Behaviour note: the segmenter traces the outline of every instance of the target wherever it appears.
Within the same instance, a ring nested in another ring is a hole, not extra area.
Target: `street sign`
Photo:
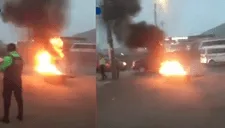
[[[96,7],[96,15],[101,15],[102,11],[101,13],[101,8],[100,7]]]

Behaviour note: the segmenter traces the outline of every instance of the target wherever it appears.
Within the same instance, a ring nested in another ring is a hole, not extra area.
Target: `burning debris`
[[[35,59],[35,70],[43,74],[54,74],[59,75],[64,74],[60,71],[59,71],[56,65],[56,60],[60,58],[60,59],[64,57],[62,50],[63,45],[63,41],[59,38],[58,38],[61,32],[65,25],[67,14],[68,4],[68,0],[6,0],[3,6],[2,13],[2,18],[4,22],[11,23],[18,27],[27,28],[29,32],[29,36],[33,39],[35,43],[40,44],[41,46],[36,54]]]
[[[56,65],[55,60],[56,60],[58,59],[53,56],[47,51],[42,49],[42,50],[39,51],[36,55],[35,59],[36,63],[35,70],[40,73],[45,74],[51,75],[52,73],[58,75],[62,75],[62,74],[61,70],[60,72]],[[49,40],[52,45],[54,50],[58,53],[60,58],[63,58],[64,56],[63,52],[62,51],[63,43],[61,39],[59,38],[53,38]]]

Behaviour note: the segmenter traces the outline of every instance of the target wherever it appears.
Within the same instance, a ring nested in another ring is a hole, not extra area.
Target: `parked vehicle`
[[[200,42],[199,47],[199,49],[202,49],[203,47],[216,46],[221,46],[225,45],[225,39],[214,39],[212,40],[207,40]]]
[[[132,67],[131,68],[135,71],[142,72],[146,72],[148,69],[148,63],[147,58],[141,58],[141,59],[133,61],[132,63]]]
[[[90,43],[73,43],[73,44],[70,49],[69,51],[70,60],[77,65],[92,65],[94,66],[96,62],[96,44]]]
[[[150,72],[157,73],[159,69],[160,65],[161,64],[156,61],[159,61],[155,58],[149,59],[151,58],[145,57],[142,58],[137,60],[136,60],[132,62],[132,67],[131,65],[132,70],[139,72]]]
[[[213,65],[223,63],[225,63],[225,45],[215,45],[211,46],[206,46],[201,48],[200,51],[201,55],[200,56],[200,62],[203,64]]]
[[[90,43],[73,43],[73,44],[70,49],[70,52],[74,52],[87,53],[96,53],[96,44]]]

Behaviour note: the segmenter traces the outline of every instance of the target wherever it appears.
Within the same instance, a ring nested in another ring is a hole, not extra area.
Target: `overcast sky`
[[[69,36],[92,29],[96,27],[96,4],[96,0],[71,0],[71,2],[70,16],[68,20],[68,25],[66,29],[64,30],[62,35]],[[0,40],[2,40],[6,43],[11,42],[13,42],[19,39],[18,33],[15,32],[15,27],[14,29],[13,25],[7,24],[2,22],[2,20],[0,20]]]
[[[158,11],[158,14],[161,20],[157,20],[159,21],[164,20],[165,23],[164,28],[167,32],[169,35],[176,36],[184,36],[188,35],[199,34],[205,31],[223,23],[225,23],[225,18],[224,14],[225,8],[225,0],[167,0],[167,6],[162,6],[167,8],[164,12],[162,11]],[[142,10],[135,20],[140,21],[144,20],[149,22],[150,23],[154,23],[153,12],[153,0],[141,0]]]
[[[225,23],[225,18],[224,14],[225,8],[225,0],[164,0],[168,2],[162,6],[158,5],[158,11],[157,9],[158,15],[158,23],[160,26],[160,22],[163,21],[165,22],[163,29],[166,31],[167,35],[172,36],[186,36],[191,35],[200,34],[205,31],[219,25],[223,23]],[[133,20],[137,22],[142,21],[146,21],[150,24],[153,24],[154,22],[153,0],[141,0],[141,3],[142,9],[139,13]],[[106,48],[108,47],[106,39],[106,31],[102,28],[98,31],[99,27],[98,26],[97,33],[98,38],[97,36],[98,41],[97,41],[102,48]],[[116,43],[115,47],[119,47],[120,46]],[[160,1],[164,1],[162,0],[157,0]],[[100,31],[105,31],[103,32]]]

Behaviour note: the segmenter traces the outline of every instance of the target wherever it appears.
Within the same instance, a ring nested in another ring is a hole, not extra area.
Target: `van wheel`
[[[210,60],[209,63],[210,66],[212,66],[216,64],[217,63],[213,60]]]

